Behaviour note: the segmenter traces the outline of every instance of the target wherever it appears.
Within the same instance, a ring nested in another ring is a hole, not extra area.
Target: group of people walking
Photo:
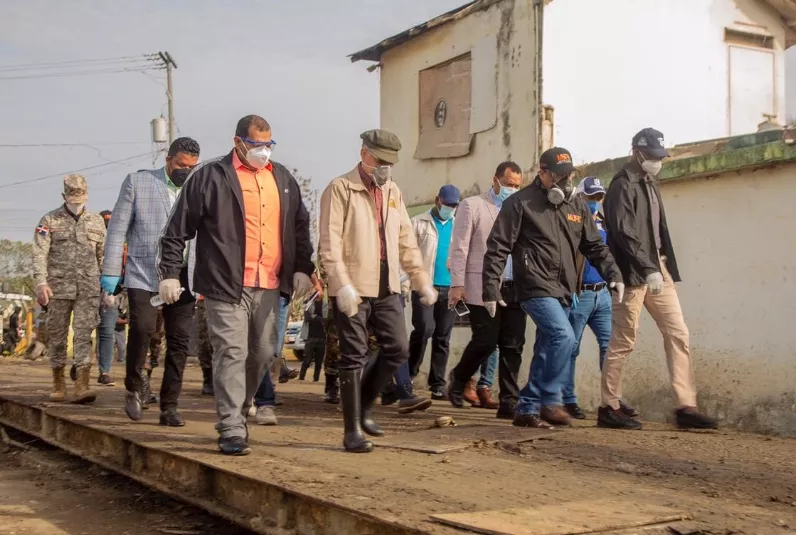
[[[65,177],[64,205],[42,218],[34,237],[34,272],[38,302],[48,308],[54,401],[65,400],[66,337],[71,315],[74,329],[75,402],[88,404],[97,396],[89,387],[92,331],[100,324],[99,311],[125,289],[128,311],[121,324],[127,331],[124,411],[135,422],[148,401],[147,352],[161,314],[167,348],[160,394],[161,425],[184,426],[178,407],[194,317],[208,334],[202,366],[205,377],[203,393],[215,396],[220,452],[231,455],[249,454],[247,419],[251,411],[259,424],[276,424],[270,366],[281,350],[290,302],[315,291],[318,295],[306,311],[308,334],[302,380],[314,360],[316,381],[325,360],[327,402],[343,404],[345,450],[369,453],[374,444],[365,437],[385,434],[371,413],[376,399],[393,397],[404,412],[426,409],[432,402],[413,393],[413,382],[431,342],[428,386],[433,399],[491,408],[517,426],[550,427],[584,417],[574,392],[574,368],[583,331],[588,324],[598,338],[603,376],[598,425],[638,429],[637,412],[621,400],[621,366],[632,351],[642,305],[648,309],[660,328],[677,400],[677,423],[682,427],[715,427],[715,421],[698,412],[687,332],[674,284],[680,278],[656,180],[665,152],[661,133],[647,128],[633,138],[633,156],[606,191],[598,179],[588,177],[574,190],[572,159],[567,150],[555,147],[541,155],[538,175],[522,190],[523,172],[515,162],[500,163],[485,193],[462,200],[455,185],[442,186],[431,209],[410,219],[399,187],[391,176],[402,146],[397,136],[382,129],[363,132],[359,160],[351,171],[332,180],[321,196],[318,268],[314,262],[309,219],[298,184],[287,169],[270,158],[276,145],[269,123],[253,114],[238,121],[229,154],[199,163],[199,144],[184,137],[170,145],[164,168],[130,174],[124,182],[110,220],[86,210],[87,182],[78,174]],[[473,336],[450,376],[446,377],[452,329],[457,316],[468,318]],[[528,315],[537,327],[528,383],[520,390],[519,377]],[[410,286],[413,332],[407,336],[403,317]],[[495,401],[489,389],[497,360],[499,395]],[[482,379],[475,387],[474,375],[481,369]]]

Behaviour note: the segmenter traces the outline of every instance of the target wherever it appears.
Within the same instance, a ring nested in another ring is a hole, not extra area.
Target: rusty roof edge
[[[362,60],[379,62],[383,53],[410,40],[415,37],[450,22],[461,19],[473,13],[484,10],[493,5],[504,0],[474,0],[470,2],[436,17],[385,39],[374,45],[349,55],[352,63]]]

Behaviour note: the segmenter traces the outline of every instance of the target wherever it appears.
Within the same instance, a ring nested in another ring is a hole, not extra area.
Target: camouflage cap
[[[398,154],[402,147],[401,143],[397,135],[385,130],[379,129],[375,129],[364,132],[360,136],[364,144],[372,154],[381,160],[391,164],[397,163],[399,159]]]
[[[88,198],[87,191],[87,179],[81,175],[71,174],[64,177],[64,190],[63,197],[66,202],[74,204],[85,204]]]

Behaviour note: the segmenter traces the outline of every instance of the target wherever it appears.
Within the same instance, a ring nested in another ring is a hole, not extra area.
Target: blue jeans
[[[498,366],[499,350],[497,348],[481,366],[480,369],[480,376],[477,384],[477,388],[490,388],[493,386],[496,370]]]
[[[262,380],[259,388],[255,395],[254,404],[258,408],[262,406],[275,406],[276,395],[273,383],[271,379],[269,365]],[[279,317],[277,323],[277,334],[276,347],[277,351],[276,358],[281,358],[281,354],[288,320],[290,300],[281,295],[280,300],[280,306]]]
[[[536,325],[536,337],[528,382],[521,392],[516,410],[518,414],[526,414],[539,415],[542,406],[562,406],[562,389],[566,380],[570,360],[575,344],[575,336],[569,320],[570,309],[551,297],[531,298],[521,303],[523,310],[529,315]]]
[[[612,298],[607,288],[596,292],[592,291],[583,291],[580,297],[578,305],[571,309],[569,318],[575,337],[575,346],[571,356],[567,378],[562,392],[564,404],[577,404],[577,399],[575,392],[575,378],[576,360],[579,354],[582,337],[587,324],[591,329],[597,340],[599,348],[599,364],[602,369],[611,335],[612,307]]]
[[[97,358],[99,370],[101,374],[109,374],[113,357],[115,341],[115,330],[118,311],[118,307],[105,307],[100,305],[100,322],[97,331]]]

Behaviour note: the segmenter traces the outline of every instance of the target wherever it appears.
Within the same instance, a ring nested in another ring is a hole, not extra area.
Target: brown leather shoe
[[[569,413],[561,406],[543,406],[540,412],[540,417],[547,422],[556,426],[567,426],[571,425],[571,419]]]
[[[492,393],[490,388],[486,387],[478,387],[477,390],[477,395],[480,402],[480,407],[487,409],[499,409],[500,403],[492,397]]]
[[[540,416],[528,414],[516,414],[513,420],[512,425],[516,427],[526,427],[544,429],[554,429],[554,427],[540,418]]]
[[[480,401],[475,389],[475,379],[470,379],[472,380],[468,381],[465,387],[463,395],[463,399],[469,403],[474,407],[480,407]]]

